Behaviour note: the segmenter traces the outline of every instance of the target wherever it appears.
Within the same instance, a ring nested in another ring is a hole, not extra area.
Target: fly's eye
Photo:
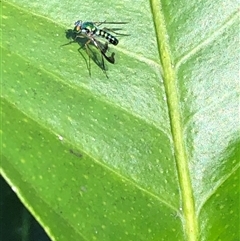
[[[76,26],[76,30],[79,31],[81,31],[81,26],[77,25],[79,26]]]
[[[82,22],[83,21],[79,20],[75,22],[75,26],[74,30],[78,32],[81,32],[82,30],[81,31],[82,27]]]

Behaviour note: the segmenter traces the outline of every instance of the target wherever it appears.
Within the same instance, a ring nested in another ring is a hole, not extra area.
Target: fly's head
[[[82,21],[80,20],[76,21],[75,24],[74,31],[78,33],[81,33],[82,31]]]

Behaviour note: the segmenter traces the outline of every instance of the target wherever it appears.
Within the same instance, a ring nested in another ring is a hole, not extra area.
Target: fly
[[[73,30],[76,34],[76,38],[79,37],[85,37],[89,39],[85,45],[88,45],[91,41],[95,46],[96,48],[100,50],[101,54],[104,56],[107,61],[113,64],[115,63],[114,54],[114,52],[109,58],[106,54],[106,53],[108,49],[108,43],[112,44],[116,46],[119,42],[119,41],[116,37],[109,33],[110,32],[111,32],[117,35],[121,35],[128,36],[127,34],[122,34],[115,32],[123,29],[119,28],[107,28],[105,27],[101,29],[98,27],[103,24],[125,24],[128,22],[83,22],[79,20],[75,22],[75,26]],[[105,43],[104,47],[100,44],[98,43],[101,43],[95,39],[98,37],[105,38],[108,42]]]
[[[103,70],[108,78],[104,62],[104,59],[108,61],[109,63],[114,64],[115,62],[115,54],[114,52],[110,52],[109,48],[109,44],[111,44],[115,46],[119,43],[119,41],[116,36],[130,36],[127,34],[122,34],[115,31],[123,30],[120,28],[108,28],[106,27],[100,28],[100,25],[105,24],[125,24],[128,22],[105,22],[107,21],[101,22],[84,22],[80,20],[79,20],[77,21],[76,21],[74,25],[75,25],[73,30],[69,30],[66,32],[66,36],[73,39],[74,40],[68,43],[69,44],[70,44],[74,42],[81,42],[80,38],[81,39],[85,39],[84,46],[89,57],[89,74],[91,75],[90,67],[90,63],[91,53],[92,51],[89,46],[92,45],[96,47],[100,52],[102,57],[102,62],[101,66],[98,64]],[[106,39],[105,43],[102,42],[102,39]],[[79,48],[79,52],[81,51],[80,50],[83,46]]]

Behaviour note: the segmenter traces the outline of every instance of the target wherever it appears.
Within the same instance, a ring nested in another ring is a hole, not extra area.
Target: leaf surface
[[[238,1],[202,1],[198,3],[183,1],[172,3],[153,0],[149,2],[143,1],[100,2],[94,1],[76,2],[43,1],[39,2],[15,1],[2,2],[2,78],[1,105],[2,109],[1,138],[1,173],[21,200],[43,226],[52,240],[105,240],[238,240],[239,202],[239,35]],[[73,23],[79,19],[86,21],[129,21],[123,28],[131,36],[119,37],[119,46],[110,48],[116,53],[117,64],[113,65],[107,63],[107,78],[100,67],[91,60],[91,77],[88,70],[88,57],[84,48],[79,52],[77,43],[60,47],[69,41],[65,38],[65,30],[73,27]]]

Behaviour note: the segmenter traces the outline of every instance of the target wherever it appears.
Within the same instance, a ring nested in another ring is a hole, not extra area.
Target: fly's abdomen
[[[108,40],[111,44],[116,45],[118,44],[118,39],[110,34],[103,30],[97,30],[99,31],[95,34],[98,35]]]

